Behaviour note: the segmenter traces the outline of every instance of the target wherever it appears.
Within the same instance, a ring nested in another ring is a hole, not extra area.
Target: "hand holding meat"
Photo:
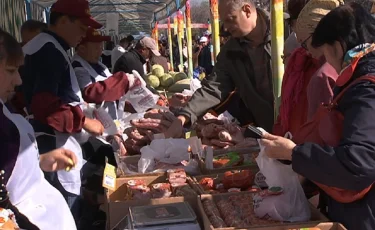
[[[253,147],[256,143],[248,141],[244,138],[243,131],[240,127],[235,124],[225,124],[218,120],[213,119],[212,118],[213,122],[209,123],[202,122],[197,124],[197,134],[202,137],[202,143],[208,145],[218,148],[226,148],[240,144],[245,145],[245,141]]]
[[[154,135],[162,133],[166,136],[167,131],[169,127],[173,126],[173,123],[177,121],[177,119],[171,112],[155,109],[153,109],[145,113],[144,117],[140,119],[130,120],[131,127],[124,130],[124,132],[128,138],[124,141],[121,135],[113,136],[108,139],[114,146],[119,150],[120,156],[133,155],[140,154],[140,149],[144,146],[149,145],[154,138]]]
[[[186,117],[182,116],[180,116],[175,119],[171,125],[165,133],[165,137],[168,138],[179,138],[183,136],[183,126],[186,122]]]
[[[191,96],[187,96],[180,93],[175,93],[169,100],[170,107],[175,108],[184,107],[187,103],[190,100]]]
[[[65,149],[60,148],[44,154],[40,155],[40,167],[43,171],[48,172],[52,172],[62,170],[66,170],[68,171],[77,164],[77,158],[75,154],[72,151]]]
[[[269,134],[270,133],[265,133],[261,142],[261,144],[265,147],[264,151],[268,157],[283,160],[291,160],[292,158],[292,152],[296,144],[292,141],[286,138]]]
[[[98,136],[102,135],[104,131],[104,127],[101,122],[95,119],[91,119],[86,117],[85,119],[85,123],[84,123],[83,127],[85,130],[93,135]]]

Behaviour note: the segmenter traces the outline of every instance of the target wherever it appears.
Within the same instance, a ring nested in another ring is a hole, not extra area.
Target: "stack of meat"
[[[239,148],[256,146],[257,142],[251,138],[244,138],[243,133],[243,129],[234,123],[224,123],[224,121],[220,120],[216,117],[208,113],[200,120],[195,124],[195,128],[198,137],[202,138],[202,144],[204,145],[211,146],[215,149],[235,147]]]
[[[184,169],[179,168],[177,169],[170,169],[167,171],[169,183],[171,183],[172,190],[175,195],[178,196],[184,196],[184,197],[188,196],[195,195],[195,193],[190,186],[186,183],[187,181],[187,177],[186,173]]]
[[[186,173],[183,169],[175,169],[171,170],[168,170],[168,179],[169,183],[158,183],[148,186],[144,180],[139,180],[135,179],[133,180],[129,180],[127,183],[128,192],[127,197],[129,199],[140,200],[154,198],[167,198],[173,196],[196,196],[196,193],[190,187],[186,182],[187,178]]]
[[[253,199],[251,194],[244,195],[231,195],[228,199],[224,198],[220,199],[216,204],[210,200],[205,200],[202,202],[205,212],[209,219],[211,223],[215,228],[226,227],[244,228],[254,226],[275,224],[281,222],[270,220],[260,219],[255,216],[253,204]]]
[[[135,155],[140,154],[140,149],[144,146],[148,145],[154,139],[154,134],[158,134],[163,133],[170,127],[173,121],[177,119],[171,112],[155,109],[145,112],[144,118],[135,120],[133,120],[130,122],[132,126],[124,130],[124,132],[129,137],[124,141],[120,135],[113,136],[115,142],[117,143],[120,151],[120,156]]]

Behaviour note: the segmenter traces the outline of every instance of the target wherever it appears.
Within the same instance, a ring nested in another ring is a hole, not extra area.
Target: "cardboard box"
[[[202,194],[210,194],[210,192],[209,191],[205,191],[203,187],[199,183],[200,180],[204,178],[212,178],[215,180],[222,181],[223,176],[224,178],[224,173],[216,173],[218,174],[204,175],[203,175],[192,177],[192,180],[189,180],[190,185],[199,195]],[[255,175],[258,171],[259,173],[259,168],[256,166],[249,166],[246,168],[243,169],[248,169],[252,171],[254,174]],[[228,170],[226,171],[230,171],[232,170]],[[238,170],[240,169],[235,169]]]
[[[226,167],[210,169],[207,169],[206,166],[204,159],[201,159],[198,161],[200,169],[202,173],[202,174],[207,175],[222,173],[227,172],[225,171],[253,168],[258,168],[257,163],[256,165],[255,159],[259,152],[252,152],[253,148],[245,148],[240,151],[230,151],[223,149],[218,150],[214,150],[214,156],[218,153],[226,154],[227,153],[233,152],[237,152],[240,154],[248,155],[253,161],[251,165],[245,165],[230,167]],[[221,152],[216,152],[219,151]]]
[[[140,155],[135,155],[137,156],[128,156],[121,158],[121,162],[124,162],[129,169],[132,170],[138,170],[138,161],[139,161],[141,157]],[[153,176],[166,175],[166,172],[155,172],[142,174],[142,173],[127,174],[124,172],[119,168],[118,171],[118,177],[120,178],[125,177],[129,177],[148,176]]]
[[[211,224],[203,208],[202,202],[200,201],[207,199],[215,201],[228,198],[230,196],[238,194],[238,195],[243,194],[251,194],[251,192],[242,192],[240,193],[235,193],[217,194],[211,195],[205,194],[198,197],[199,202],[198,200],[199,211],[198,215],[202,217],[205,230],[231,230],[238,229],[233,227],[225,228],[214,228]],[[265,229],[274,230],[287,230],[290,228],[287,226],[292,226],[301,225],[299,226],[308,225],[316,225],[322,222],[327,222],[329,221],[327,217],[326,217],[321,213],[316,208],[311,205],[310,204],[311,212],[311,221],[309,222],[300,223],[296,224],[277,224],[269,226],[259,226],[252,228],[248,228],[246,229],[263,230],[267,230]],[[329,229],[331,228],[326,228]],[[331,229],[334,230],[336,229]]]
[[[303,229],[304,230],[309,230],[307,229],[314,230],[347,230],[344,226],[338,223],[329,222],[326,222],[322,223],[316,223],[296,224],[290,224],[278,226],[262,228],[250,228],[253,230],[299,230]]]
[[[195,211],[198,217],[197,193],[195,193],[188,197],[176,197],[156,199],[144,200],[127,200],[127,187],[126,185],[127,181],[135,179],[138,180],[144,180],[147,185],[158,183],[164,183],[168,182],[166,175],[161,175],[157,176],[145,176],[139,177],[117,178],[116,181],[116,189],[113,191],[107,189],[105,200],[105,208],[107,211],[107,230],[111,230],[122,218],[128,214],[128,209],[132,206],[140,206],[158,204],[166,204],[186,201],[190,204]]]

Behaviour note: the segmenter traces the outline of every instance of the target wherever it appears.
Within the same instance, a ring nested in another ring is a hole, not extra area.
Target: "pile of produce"
[[[212,194],[221,193],[233,192],[248,191],[259,191],[258,187],[254,186],[254,180],[255,174],[250,170],[234,170],[232,171],[228,171],[219,177],[214,178],[210,177],[205,177],[199,180],[199,183],[203,190]]]
[[[281,223],[277,221],[261,219],[255,216],[253,202],[252,194],[248,194],[244,195],[234,195],[230,196],[226,199],[224,197],[216,202],[212,200],[206,199],[202,201],[203,207],[206,214],[214,228],[221,228],[230,227],[241,228],[252,227],[262,225],[267,225]]]
[[[128,138],[124,141],[121,135],[116,135],[111,137],[110,142],[114,141],[118,145],[119,153],[121,157],[129,155],[139,155],[142,147],[150,144],[153,139],[154,134],[158,134],[166,132],[176,118],[172,113],[167,111],[156,109],[152,109],[145,113],[144,117],[142,119],[130,120],[131,127],[124,130],[124,132]]]
[[[128,199],[137,200],[149,199],[154,198],[167,198],[173,196],[191,196],[196,194],[192,188],[186,183],[187,179],[186,172],[182,169],[171,169],[167,171],[168,175],[168,182],[164,183],[158,183],[147,186],[146,182],[143,180],[134,179],[127,182],[128,193],[127,195]]]
[[[212,115],[208,114],[204,119],[202,119],[196,123],[195,128],[198,137],[202,139],[202,144],[204,145],[213,146],[214,149],[227,148],[235,146],[238,147],[248,147],[257,146],[258,144],[255,139],[249,138],[244,138],[243,133],[244,130],[235,123],[226,123],[223,121]]]
[[[181,73],[177,73],[173,72],[167,73],[164,72],[164,68],[160,65],[153,65],[152,68],[151,72],[146,75],[145,80],[147,84],[156,89],[161,90],[167,90],[171,87],[176,84],[180,84],[179,81],[183,80],[188,78],[186,74],[182,72]]]

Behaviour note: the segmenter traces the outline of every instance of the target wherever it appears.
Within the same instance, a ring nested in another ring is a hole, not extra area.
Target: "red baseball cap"
[[[111,39],[111,37],[109,36],[102,36],[100,32],[91,27],[90,26],[87,30],[86,35],[82,40],[80,43],[91,42],[99,42],[110,41]]]
[[[90,13],[89,2],[86,0],[57,0],[57,2],[53,4],[51,8],[51,12],[56,12],[64,14],[71,16],[77,17],[81,22],[87,26],[97,29],[102,28],[100,27],[104,26],[99,23],[92,17]]]

